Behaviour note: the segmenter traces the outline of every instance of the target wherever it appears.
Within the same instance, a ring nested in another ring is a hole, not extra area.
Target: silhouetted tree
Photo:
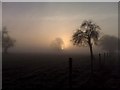
[[[99,44],[101,48],[102,49],[110,53],[113,52],[118,51],[118,44],[120,40],[120,39],[116,38],[118,37],[108,35],[104,35],[100,40],[100,43]]]
[[[15,42],[16,41],[9,36],[9,35],[6,27],[3,27],[2,30],[2,49],[4,53],[7,53],[9,48],[13,47]]]
[[[56,50],[61,51],[62,48],[63,50],[64,46],[64,42],[62,38],[58,37],[59,38],[55,38],[55,40],[53,40],[51,44],[52,48]]]
[[[100,32],[101,28],[96,24],[92,22],[94,21],[89,20],[85,20],[85,22],[84,20],[82,24],[81,24],[79,29],[77,29],[77,31],[73,34],[72,39],[73,45],[82,46],[89,46],[91,55],[91,74],[93,74],[93,47],[92,49],[93,45],[97,45],[97,41],[99,40]]]

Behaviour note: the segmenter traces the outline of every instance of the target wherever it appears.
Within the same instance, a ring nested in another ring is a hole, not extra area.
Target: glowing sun
[[[64,45],[61,45],[61,50],[64,50]]]

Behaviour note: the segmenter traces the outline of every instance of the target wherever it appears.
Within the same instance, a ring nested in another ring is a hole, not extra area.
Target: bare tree
[[[102,49],[110,53],[113,52],[117,51],[118,49],[118,44],[120,40],[120,39],[114,36],[106,35],[105,35],[101,38],[100,43],[100,45],[101,49]],[[111,42],[112,42],[112,43],[111,44]]]
[[[100,32],[101,28],[96,24],[92,22],[94,21],[89,20],[85,20],[85,22],[84,20],[82,24],[81,24],[79,29],[77,29],[77,31],[73,34],[72,39],[73,45],[82,46],[89,46],[90,50],[91,58],[91,73],[93,76],[93,45],[97,45],[97,41],[99,40]]]
[[[53,48],[54,49],[60,51],[64,48],[64,42],[62,38],[58,37],[56,38],[54,39],[56,40],[53,40],[51,45]]]
[[[9,35],[6,27],[3,27],[2,30],[2,47],[3,53],[7,53],[9,48],[13,47],[15,42],[16,41],[9,36]]]

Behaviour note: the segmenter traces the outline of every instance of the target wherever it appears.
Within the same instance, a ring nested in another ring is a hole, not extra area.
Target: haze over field
[[[67,3],[63,2],[59,3],[54,3],[36,2],[30,2],[32,3],[26,2],[15,2],[11,3],[7,2],[3,2],[2,8],[3,12],[2,11],[3,15],[2,17],[3,21],[3,26],[6,26],[11,36],[16,39],[16,43],[14,48],[10,50],[17,52],[52,52],[56,51],[51,47],[52,42],[57,38],[61,38],[63,40],[64,44],[64,49],[61,51],[72,53],[76,52],[77,53],[84,53],[89,52],[88,48],[84,48],[74,47],[70,41],[73,33],[79,27],[83,20],[90,19],[94,21],[103,29],[101,31],[103,36],[105,34],[116,36],[118,36],[118,7],[117,2],[115,3],[106,2],[102,3],[103,2],[95,3],[77,3]],[[96,48],[95,51],[100,51],[100,49]]]
[[[55,2],[23,2],[3,2],[2,7],[2,36],[2,40],[1,38],[2,44],[2,75],[0,71],[0,76],[2,76],[2,89],[8,90],[9,88],[17,90],[20,89],[25,89],[31,88],[35,90],[39,88],[41,90],[47,88],[58,88],[62,90],[64,88],[120,88],[120,63],[117,51],[118,51],[118,41],[120,41],[118,38],[118,3],[110,2],[88,3],[76,2],[77,3],[63,2],[59,3]],[[80,46],[88,46],[86,47],[78,47]]]

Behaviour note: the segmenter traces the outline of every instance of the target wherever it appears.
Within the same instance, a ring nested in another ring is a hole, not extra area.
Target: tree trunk
[[[93,44],[89,43],[90,50],[91,58],[91,74],[93,77],[93,54],[92,45]]]

